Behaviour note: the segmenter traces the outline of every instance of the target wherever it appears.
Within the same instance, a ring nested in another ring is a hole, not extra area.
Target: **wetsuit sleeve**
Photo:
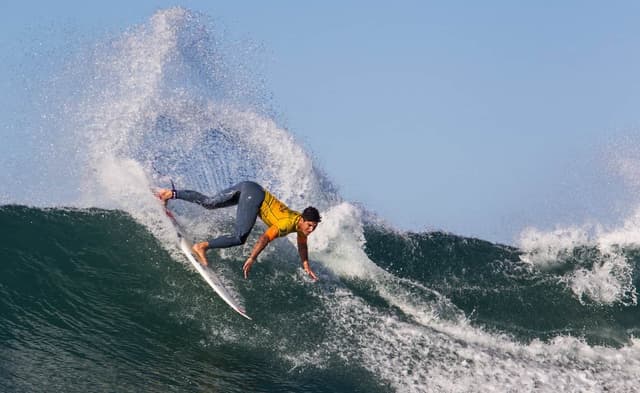
[[[271,241],[278,237],[279,233],[279,230],[277,226],[276,225],[272,225],[265,231],[264,235]]]

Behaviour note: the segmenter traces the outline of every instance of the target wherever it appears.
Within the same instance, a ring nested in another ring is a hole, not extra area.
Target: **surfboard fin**
[[[171,178],[170,181],[171,183],[172,199],[176,199],[177,193],[174,182]]]

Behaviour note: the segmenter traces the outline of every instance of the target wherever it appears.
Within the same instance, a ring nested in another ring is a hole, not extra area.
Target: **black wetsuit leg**
[[[255,182],[245,181],[228,188],[212,197],[208,197],[195,191],[185,190],[180,190],[176,192],[176,198],[199,204],[205,208],[212,209],[237,205],[237,212],[234,235],[223,236],[209,240],[209,248],[225,248],[239,245],[245,242],[255,223],[259,213],[260,207],[264,199],[265,195],[263,188]]]

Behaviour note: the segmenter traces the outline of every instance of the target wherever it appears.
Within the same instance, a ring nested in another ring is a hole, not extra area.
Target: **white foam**
[[[593,249],[592,253],[583,257],[579,254],[578,258],[591,258],[588,260],[578,261],[577,266],[559,278],[559,282],[564,282],[581,302],[588,300],[603,304],[614,304],[637,305],[637,292],[633,282],[633,262],[629,261],[624,253],[624,248],[640,245],[640,221],[637,212],[619,228],[607,229],[600,225],[586,225],[582,227],[574,226],[546,232],[530,228],[521,233],[519,244],[525,253],[521,256],[522,260],[542,270],[567,263],[576,263],[573,253],[580,248]],[[588,263],[589,267],[580,264]]]
[[[320,367],[333,357],[338,356],[348,363],[355,362],[362,365],[383,381],[388,381],[394,390],[404,392],[481,392],[526,391],[546,392],[569,391],[591,392],[610,391],[631,392],[640,381],[637,370],[640,365],[640,344],[636,340],[629,346],[619,349],[590,346],[573,337],[557,337],[549,343],[534,341],[529,344],[521,344],[499,335],[487,333],[463,323],[452,323],[439,319],[431,319],[428,324],[416,324],[400,320],[391,314],[377,310],[344,290],[328,300],[327,311],[334,322],[326,340],[311,352],[289,355],[296,368],[311,366]]]
[[[568,276],[561,278],[561,281],[566,282],[580,301],[583,304],[585,299],[594,300],[602,304],[612,304],[619,302],[625,305],[633,305],[637,304],[637,295],[634,287],[632,283],[632,271],[626,259],[619,255],[613,255],[602,263],[597,263],[590,269],[580,268],[574,271]]]
[[[540,231],[534,228],[527,228],[521,233],[518,245],[527,253],[520,258],[524,261],[543,268],[551,265],[556,264],[572,250],[578,247],[590,244],[589,228],[573,226],[566,228],[557,228],[549,232]]]
[[[348,203],[344,202],[322,212],[323,220],[314,233],[310,236],[309,245],[310,251],[314,257],[322,261],[324,265],[339,275],[346,277],[351,277],[367,279],[372,277],[373,271],[377,266],[371,262],[363,250],[365,241],[360,213],[356,207]]]

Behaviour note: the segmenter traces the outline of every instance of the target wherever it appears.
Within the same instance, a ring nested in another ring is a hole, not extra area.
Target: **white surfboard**
[[[171,220],[178,234],[180,248],[190,262],[211,288],[234,310],[247,319],[251,320],[244,309],[235,301],[226,288],[225,288],[220,280],[212,270],[200,264],[195,258],[192,253],[192,244],[185,236],[175,218],[170,211],[165,209],[167,215]]]

